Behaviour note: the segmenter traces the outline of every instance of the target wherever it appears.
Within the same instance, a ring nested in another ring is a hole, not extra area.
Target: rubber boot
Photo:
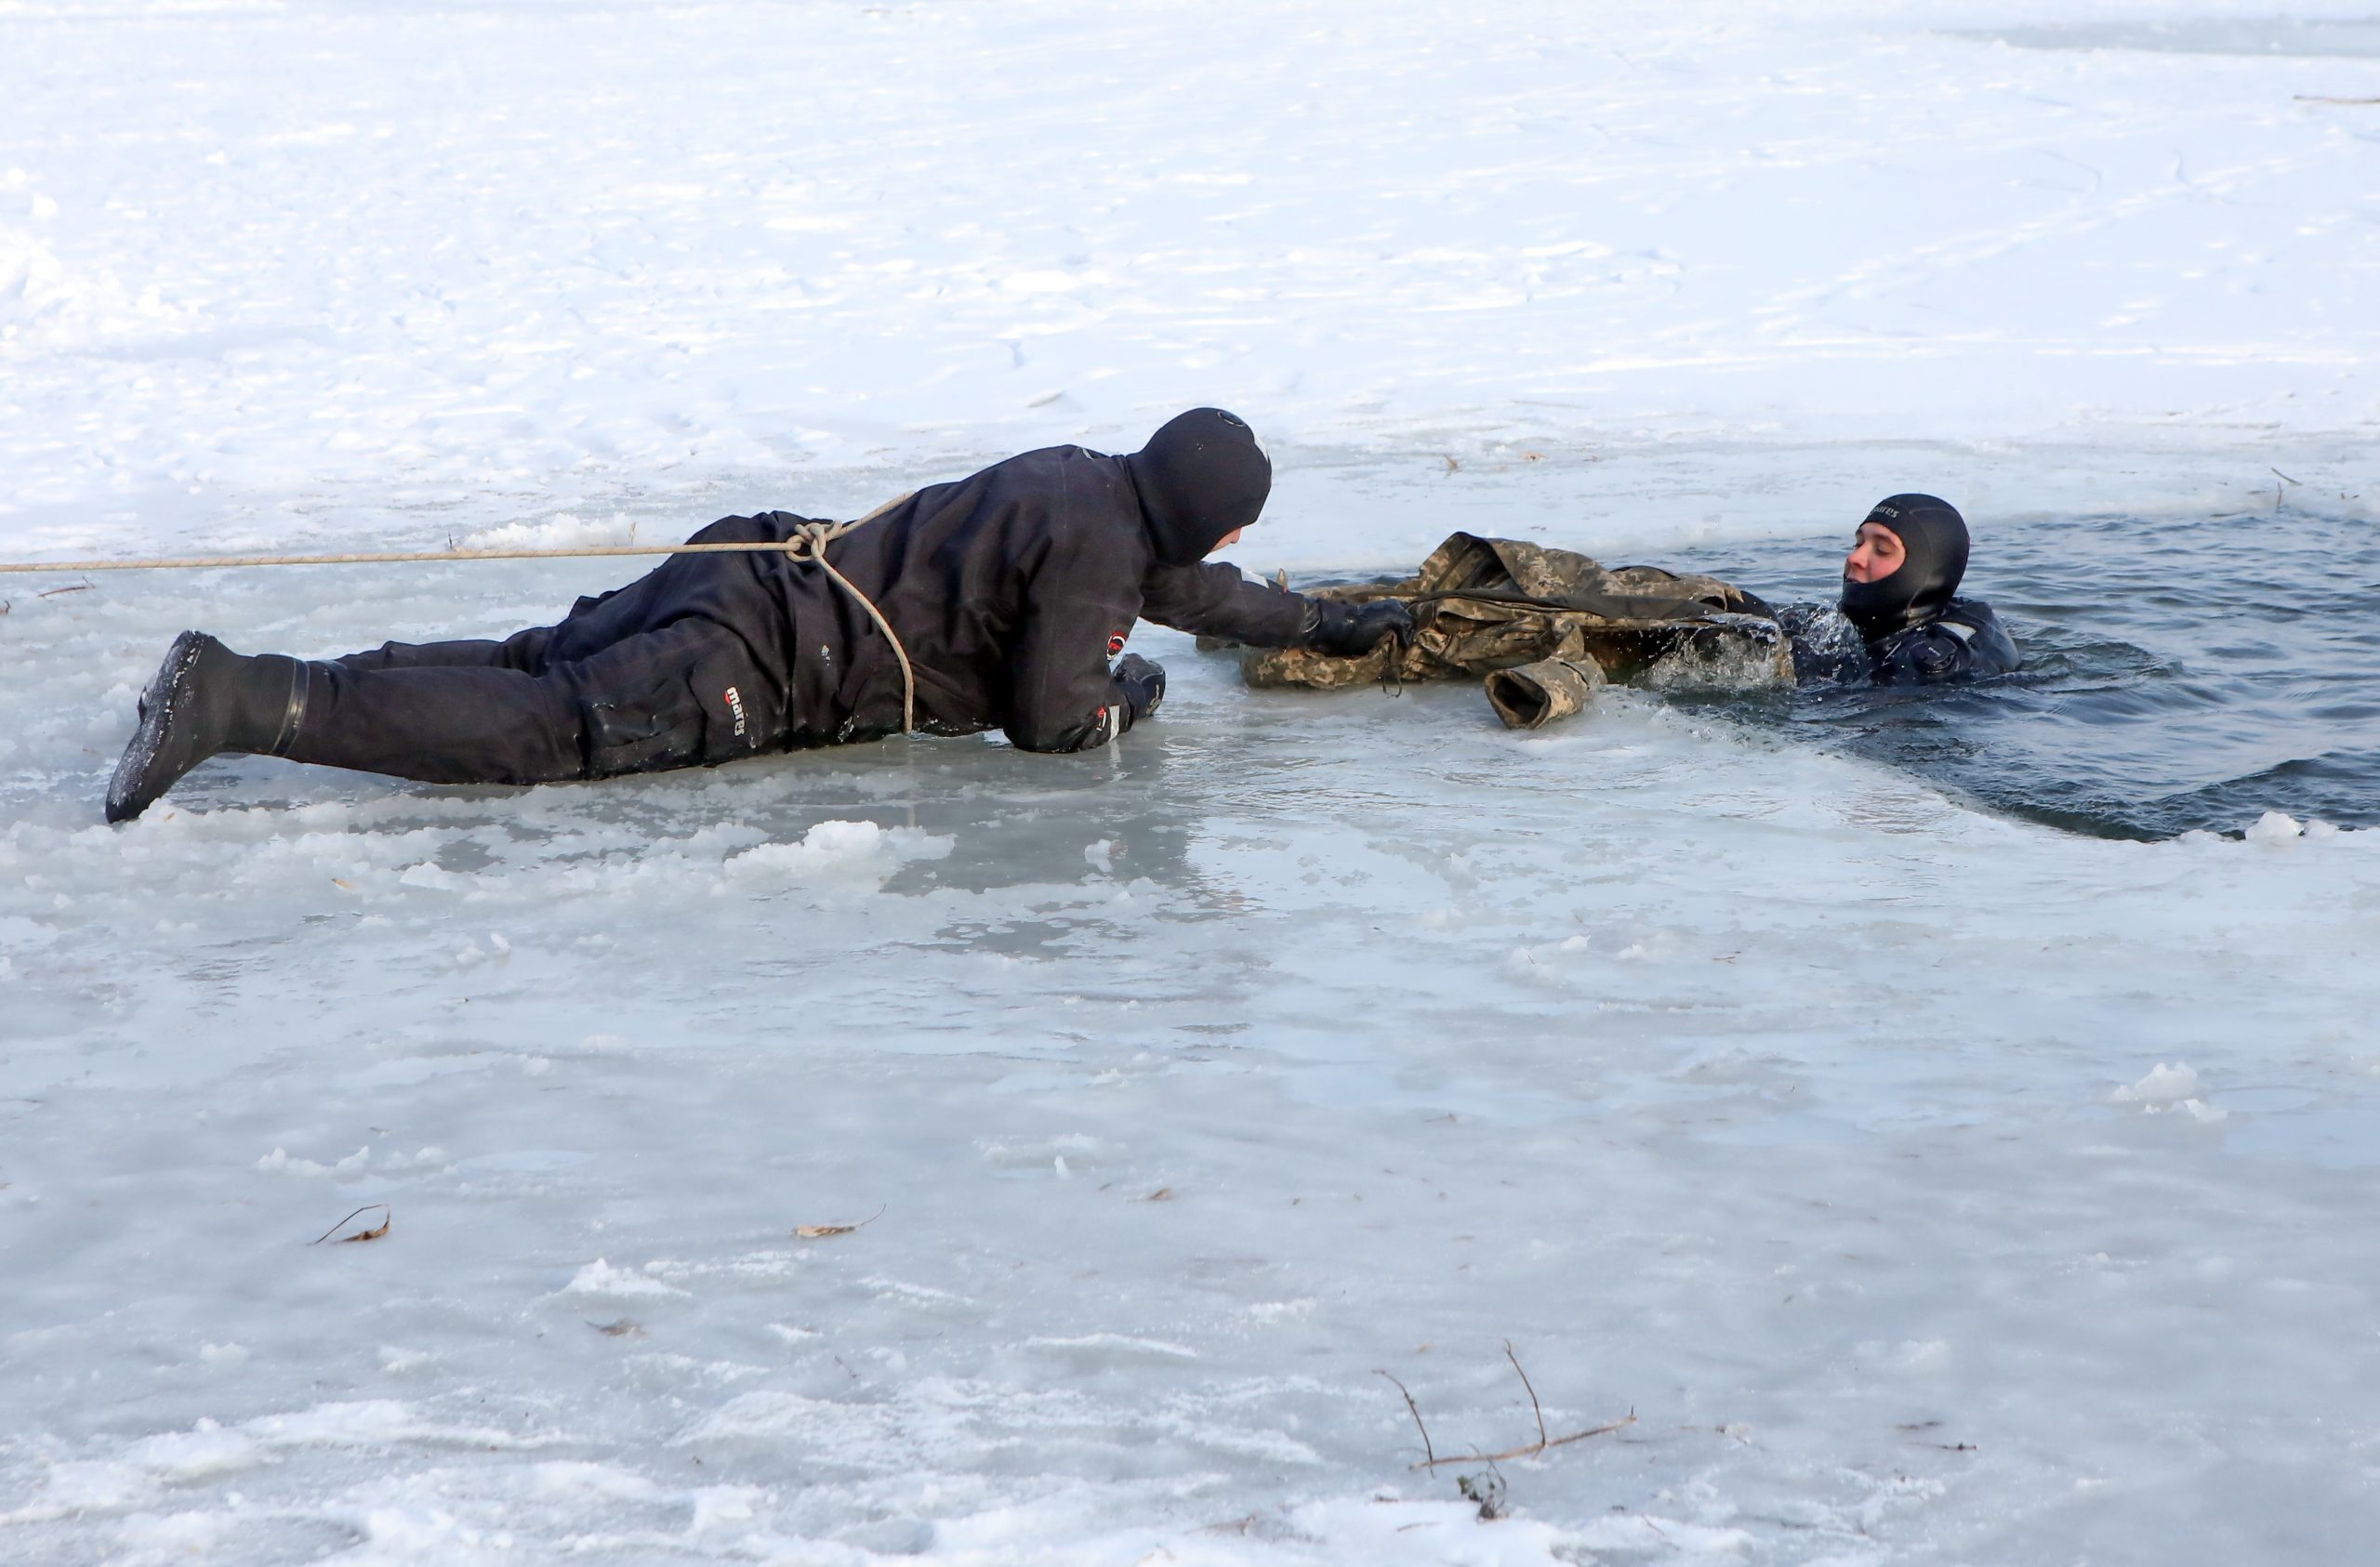
[[[303,719],[310,684],[309,665],[281,655],[242,656],[205,633],[186,630],[176,639],[139,703],[139,723],[113,774],[106,802],[106,820],[116,823],[136,818],[200,762],[224,753],[283,754]]]

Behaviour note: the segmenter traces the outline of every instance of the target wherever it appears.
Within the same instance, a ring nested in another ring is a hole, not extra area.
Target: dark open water
[[[1817,744],[1888,762],[1989,808],[2093,836],[2155,839],[2199,828],[2237,833],[2268,809],[2360,828],[2380,824],[2380,523],[2284,513],[2151,522],[2120,516],[2056,519],[1981,528],[1964,591],[1995,605],[2027,658],[2025,670],[2006,679],[1919,691],[1824,686],[1756,698],[1712,699],[1712,705]],[[1834,598],[1844,541],[1805,539],[1699,551],[1682,564],[1728,576],[1778,603]]]

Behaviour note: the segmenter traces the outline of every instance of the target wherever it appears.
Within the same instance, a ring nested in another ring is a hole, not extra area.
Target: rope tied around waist
[[[913,668],[902,640],[872,599],[827,560],[826,546],[877,519],[909,497],[905,494],[872,510],[864,517],[847,521],[806,521],[797,526],[782,546],[790,560],[815,564],[865,611],[886,638],[898,663],[903,679],[903,733],[915,732],[914,706],[916,684]]]

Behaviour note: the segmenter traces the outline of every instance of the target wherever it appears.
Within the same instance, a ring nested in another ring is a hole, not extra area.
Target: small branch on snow
[[[1424,1444],[1425,1457],[1423,1465],[1414,1467],[1427,1467],[1437,1463],[1426,1429],[1417,1404],[1409,1391],[1400,1380],[1385,1370],[1376,1368],[1376,1374],[1391,1381],[1403,1396],[1415,1421]]]
[[[1633,1410],[1624,1418],[1497,1454],[1486,1455],[1472,1455],[1448,1458],[1432,1458],[1409,1467],[1416,1469],[1430,1468],[1454,1463],[1482,1461],[1490,1463],[1534,1455],[1549,1450],[1623,1429],[1636,1423],[1637,1416]]]
[[[1520,1378],[1530,1398],[1539,1435],[1538,1446],[1541,1450],[1546,1444],[1547,1433],[1540,1405],[1530,1381],[1519,1362],[1510,1342],[1507,1338],[1503,1343],[1504,1352]]]
[[[1530,1399],[1538,1433],[1536,1442],[1496,1454],[1474,1453],[1448,1457],[1436,1456],[1416,1400],[1403,1383],[1387,1370],[1376,1368],[1375,1373],[1392,1382],[1403,1396],[1423,1441],[1425,1457],[1408,1467],[1415,1470],[1427,1470],[1451,1464],[1473,1462],[1495,1463],[1504,1460],[1530,1456],[1596,1436],[1621,1429],[1637,1422],[1633,1408],[1623,1418],[1557,1437],[1549,1436],[1540,1399],[1509,1340],[1503,1341],[1503,1350]]]
[[[797,1226],[792,1233],[798,1238],[815,1239],[849,1234],[872,1223],[886,1212],[886,1206],[881,1204],[877,1211],[865,1219],[853,1223],[813,1224]]]
[[[360,1216],[377,1209],[384,1216],[379,1225],[340,1238],[342,1243],[373,1241],[388,1234],[392,1221],[392,1212],[386,1202],[363,1205],[344,1218],[310,1244],[318,1245],[328,1240],[349,1223]]]

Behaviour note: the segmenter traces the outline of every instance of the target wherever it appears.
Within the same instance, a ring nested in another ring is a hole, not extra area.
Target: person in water
[[[137,817],[199,762],[222,753],[258,754],[435,783],[526,784],[710,765],[757,754],[876,739],[908,729],[948,736],[1000,728],[1020,750],[1064,753],[1099,748],[1155,713],[1165,691],[1163,667],[1123,648],[1138,619],[1263,647],[1308,647],[1359,656],[1386,636],[1410,639],[1413,620],[1401,603],[1355,606],[1298,595],[1204,559],[1257,520],[1271,487],[1271,461],[1243,420],[1210,407],[1176,415],[1138,452],[1116,457],[1068,445],[1025,453],[954,481],[926,486],[841,529],[782,511],[722,519],[692,542],[792,544],[804,548],[676,555],[633,585],[579,602],[562,622],[496,639],[389,645],[327,661],[236,653],[199,631],[178,636],[141,702],[139,724],[112,778],[105,807],[111,823]]]
[[[1955,597],[1968,561],[1970,538],[1964,518],[1950,503],[1928,494],[1892,494],[1875,505],[1859,525],[1845,562],[1839,610],[1859,637],[1869,680],[1882,685],[1918,685],[2012,673],[2022,664],[2016,646],[1987,602]],[[1778,617],[1794,639],[1797,668],[1804,678],[1859,678],[1858,659],[1813,646],[1816,616],[1790,609]]]

